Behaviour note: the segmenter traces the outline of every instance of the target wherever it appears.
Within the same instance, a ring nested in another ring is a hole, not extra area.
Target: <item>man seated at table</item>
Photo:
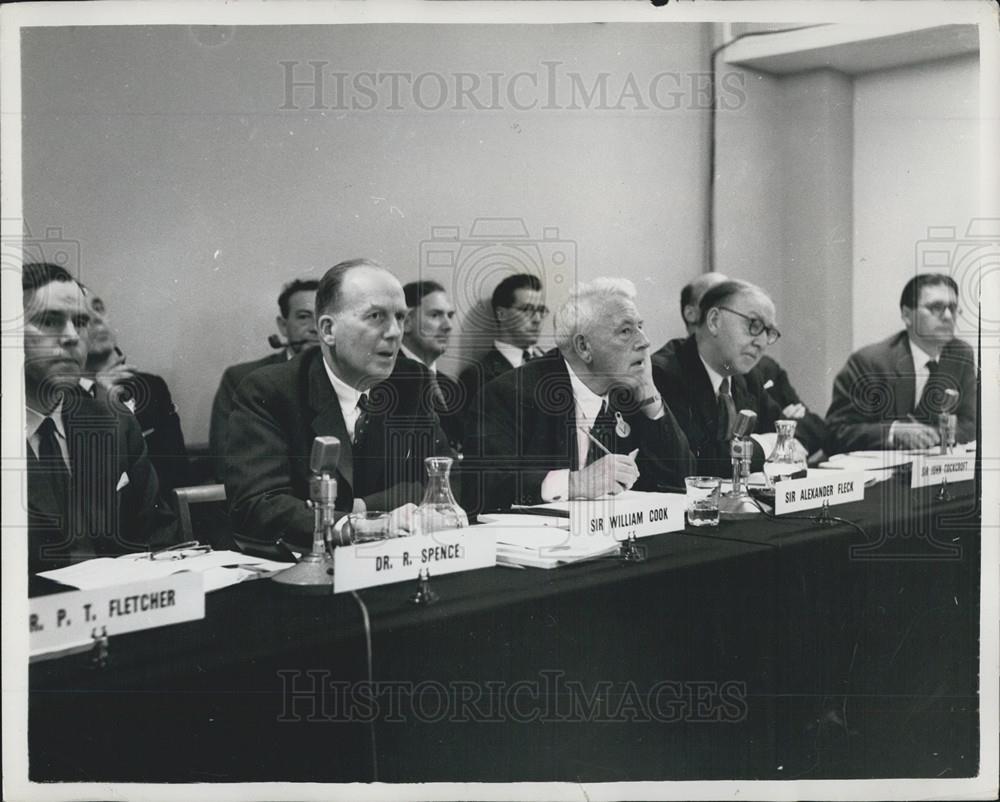
[[[946,402],[945,390],[958,391],[957,407],[953,411],[957,416],[957,442],[969,442],[976,438],[976,402],[977,380],[973,349],[955,336],[955,324],[959,312],[957,284],[949,275],[936,273],[914,275],[904,287],[900,299],[900,309],[904,330],[852,354],[835,380],[827,420],[836,452],[900,448],[925,448],[939,444],[937,417]]]
[[[454,325],[455,310],[443,286],[431,279],[407,283],[403,288],[408,311],[404,326],[400,357],[411,360],[428,371],[428,379],[433,395],[434,407],[452,447],[457,449],[461,447],[462,437],[462,416],[464,393],[456,380],[438,369],[437,362],[447,351]]]
[[[406,360],[397,360],[407,309],[402,287],[390,270],[361,258],[333,266],[320,280],[316,300],[319,346],[286,363],[262,367],[247,376],[237,390],[227,449],[226,487],[234,530],[250,538],[274,543],[279,537],[304,546],[311,541],[314,515],[305,502],[309,498],[310,456],[314,437],[333,435],[340,440],[336,509],[342,511],[363,509],[393,512],[393,528],[399,533],[412,529],[412,513],[422,497],[426,474],[424,458],[451,453],[432,406],[425,372]]]
[[[653,384],[647,339],[636,303],[636,290],[630,281],[602,277],[577,287],[554,318],[557,349],[493,380],[483,390],[483,415],[467,419],[465,483],[467,507],[477,511],[508,508],[513,504],[530,504],[569,499],[591,499],[607,494],[617,494],[632,488],[651,491],[681,488],[694,467],[687,441]]]
[[[223,481],[225,473],[225,450],[227,441],[229,421],[233,410],[233,402],[236,390],[243,379],[258,368],[267,365],[280,364],[292,358],[307,348],[315,346],[317,339],[315,316],[315,300],[318,281],[310,279],[295,279],[284,286],[278,298],[279,314],[276,318],[276,327],[286,344],[281,350],[259,359],[233,365],[225,369],[213,401],[210,423],[209,441],[215,476],[219,482]]]
[[[472,404],[481,389],[495,378],[541,355],[541,350],[537,345],[541,332],[542,323],[549,311],[544,303],[543,286],[541,280],[533,274],[516,274],[504,278],[495,288],[491,297],[491,305],[497,333],[493,346],[476,362],[461,372],[459,379],[463,389],[467,410]]]
[[[723,477],[732,475],[730,444],[738,411],[746,409],[756,413],[752,470],[759,470],[775,441],[775,421],[783,418],[782,409],[764,388],[760,375],[752,371],[766,348],[781,336],[775,325],[775,309],[772,301],[762,289],[746,282],[727,279],[705,291],[699,305],[699,316],[692,335],[672,349],[661,349],[653,358],[655,384],[686,435],[697,462],[698,473]],[[815,434],[796,430],[796,443],[802,459],[824,445]]]
[[[759,376],[763,387],[781,408],[783,418],[797,421],[797,430],[800,434],[807,432],[810,443],[825,444],[828,436],[824,419],[808,409],[791,383],[787,373],[776,360],[764,352],[751,372]],[[727,276],[718,272],[708,272],[700,275],[682,288],[680,300],[681,310],[688,336],[693,334],[700,318],[700,299],[709,288],[728,280]],[[676,338],[669,341],[653,355],[654,363],[659,353],[665,359],[685,342],[685,338]],[[810,465],[825,459],[825,452],[820,449],[810,455]]]
[[[126,362],[124,355],[117,345],[116,337],[110,326],[105,301],[91,291],[87,291],[90,319],[86,332],[87,357],[81,387],[92,397],[104,400],[110,395],[120,410],[127,410],[134,414],[141,428],[150,460],[156,470],[164,496],[168,498],[172,489],[190,484],[188,460],[179,416],[166,383],[162,377],[138,370]]]
[[[157,475],[149,461],[140,426],[131,414],[117,412],[108,404],[92,399],[80,390],[79,382],[86,355],[86,343],[82,336],[91,318],[82,289],[69,272],[55,264],[35,263],[23,265],[22,276],[24,328],[25,427],[28,488],[28,544],[29,572],[40,572],[84,559],[172,545],[178,540],[175,516],[161,499]]]

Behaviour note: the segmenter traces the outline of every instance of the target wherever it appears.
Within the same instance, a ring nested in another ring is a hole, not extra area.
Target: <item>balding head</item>
[[[699,304],[702,297],[706,291],[715,286],[728,280],[727,276],[718,272],[710,272],[699,275],[681,290],[681,307],[682,317],[689,333],[693,332],[694,327],[700,318]]]

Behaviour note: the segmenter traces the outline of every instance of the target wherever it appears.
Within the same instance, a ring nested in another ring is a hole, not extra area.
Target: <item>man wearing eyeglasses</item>
[[[491,304],[497,332],[492,348],[483,355],[480,360],[463,370],[459,378],[467,406],[475,399],[482,387],[499,376],[541,355],[541,350],[537,347],[542,325],[549,312],[544,303],[543,286],[539,278],[532,274],[516,274],[507,277],[498,284],[491,297]]]
[[[853,353],[834,381],[833,396],[827,419],[835,451],[925,448],[938,445],[937,414],[942,411],[953,411],[957,417],[957,442],[969,442],[976,438],[976,375],[973,351],[967,343],[955,338],[955,323],[959,313],[957,284],[950,276],[938,273],[917,274],[904,286],[900,299],[900,310],[905,330]],[[943,410],[947,389],[959,392],[957,409]]]
[[[157,474],[150,463],[140,427],[133,415],[122,413],[80,391],[79,381],[87,353],[86,331],[92,318],[82,288],[70,273],[56,264],[35,263],[22,266],[26,446],[28,521],[28,567],[31,574],[97,556],[109,556],[171,545],[177,541],[176,519],[161,498]]]
[[[759,373],[753,370],[768,347],[781,336],[775,325],[775,307],[763,289],[743,281],[725,280],[705,291],[699,304],[699,315],[691,336],[671,348],[660,349],[653,357],[653,374],[656,385],[687,437],[700,474],[731,477],[730,441],[738,411],[746,409],[757,413],[753,437],[756,442],[751,467],[757,471],[773,446],[776,421],[784,417],[781,407],[769,394]],[[823,446],[820,435],[813,431],[796,431],[796,439],[803,459]]]

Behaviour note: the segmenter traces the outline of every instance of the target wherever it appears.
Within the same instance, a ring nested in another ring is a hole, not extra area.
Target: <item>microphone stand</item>
[[[753,450],[753,441],[748,435],[739,433],[741,429],[746,428],[747,432],[752,428],[752,419],[749,427],[738,426],[730,444],[733,475],[731,491],[720,495],[719,506],[720,516],[732,520],[754,517],[759,514],[759,508],[749,494],[747,487]]]

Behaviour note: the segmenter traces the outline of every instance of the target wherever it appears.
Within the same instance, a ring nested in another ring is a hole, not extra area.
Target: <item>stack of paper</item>
[[[291,564],[253,557],[233,551],[212,551],[207,553],[176,560],[150,560],[148,553],[127,554],[116,558],[98,558],[38,574],[66,585],[83,590],[154,580],[184,571],[196,572],[202,575],[206,593],[288,568]]]
[[[483,525],[495,532],[497,540],[497,560],[498,564],[534,567],[546,569],[616,553],[620,545],[613,538],[603,537],[573,536],[569,531],[569,517],[553,517],[513,514],[493,514],[479,517],[481,521],[488,519]]]

